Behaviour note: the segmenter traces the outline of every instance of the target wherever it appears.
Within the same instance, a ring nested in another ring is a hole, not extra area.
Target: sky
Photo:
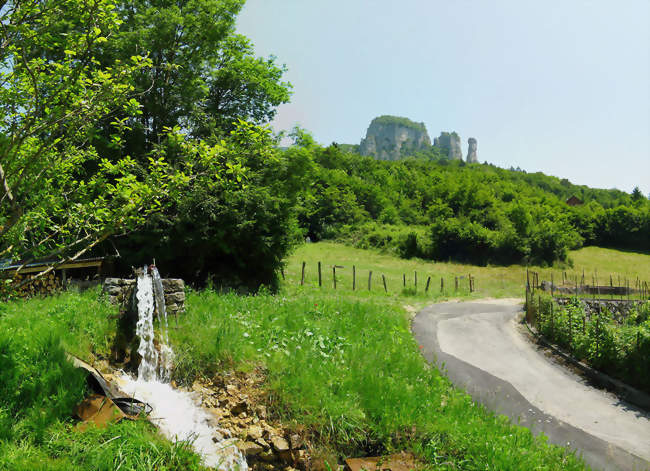
[[[280,106],[272,126],[276,131],[292,129],[296,124],[312,133],[319,144],[335,143],[359,144],[373,118],[385,114],[407,117],[425,124],[432,139],[442,131],[459,132],[465,156],[469,136],[478,139],[478,159],[506,168],[519,167],[530,172],[540,171],[596,188],[616,188],[630,192],[636,186],[650,195],[650,0],[599,1],[465,0],[248,0],[238,19],[237,30],[251,39],[259,56],[273,55],[289,69],[284,78],[293,84],[291,103]]]

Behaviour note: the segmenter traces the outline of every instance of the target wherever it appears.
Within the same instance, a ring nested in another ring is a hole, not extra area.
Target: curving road
[[[466,390],[473,398],[495,412],[505,415],[536,433],[545,433],[551,442],[573,448],[595,469],[612,470],[650,470],[650,414],[621,401],[611,394],[588,385],[584,380],[548,358],[524,336],[519,322],[522,306],[514,300],[497,300],[493,301],[464,303],[452,302],[434,305],[421,310],[413,320],[412,330],[427,360],[442,368],[455,385]]]

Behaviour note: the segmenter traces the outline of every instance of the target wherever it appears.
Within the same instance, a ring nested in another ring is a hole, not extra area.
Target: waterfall
[[[169,334],[167,313],[163,287],[161,278],[157,269],[154,265],[151,271],[154,296],[160,327],[160,356],[158,372],[159,377],[162,381],[167,382],[171,379],[171,369],[173,358],[173,352],[169,344]]]
[[[150,275],[146,266],[142,274],[137,277],[136,296],[138,304],[138,320],[136,326],[136,333],[140,339],[138,351],[141,357],[137,380],[124,373],[118,377],[120,388],[127,395],[148,403],[152,408],[150,419],[169,440],[190,442],[195,452],[202,457],[202,465],[225,471],[248,471],[247,462],[232,439],[227,440],[210,425],[212,419],[208,412],[199,406],[200,400],[192,392],[175,389],[169,384],[173,357],[173,352],[169,344],[169,333],[163,285],[158,270],[152,265]],[[154,343],[154,311],[157,311],[159,323],[159,352]]]
[[[136,293],[138,312],[138,320],[136,326],[136,333],[140,340],[138,352],[141,357],[140,364],[138,370],[138,377],[146,381],[156,380],[158,377],[157,373],[159,360],[159,355],[154,343],[154,333],[153,316],[155,307],[153,295],[153,285],[151,276],[147,272],[146,266],[142,275],[137,276]]]

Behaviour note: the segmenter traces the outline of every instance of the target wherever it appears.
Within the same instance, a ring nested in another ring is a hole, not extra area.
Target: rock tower
[[[460,136],[455,132],[441,132],[440,136],[434,139],[434,146],[439,148],[444,151],[451,160],[462,160],[462,152],[460,142]]]
[[[478,163],[477,152],[477,141],[475,138],[471,137],[468,140],[468,150],[467,157],[466,159],[467,163]]]

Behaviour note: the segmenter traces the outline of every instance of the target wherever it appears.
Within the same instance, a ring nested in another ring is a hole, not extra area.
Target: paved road
[[[413,320],[412,330],[426,358],[443,369],[454,384],[464,389],[476,400],[495,412],[509,416],[512,420],[530,428],[535,433],[545,432],[551,442],[572,447],[595,469],[612,470],[650,470],[650,415],[631,405],[623,403],[611,394],[591,387],[584,380],[548,358],[524,335],[518,322],[522,307],[511,301],[463,303],[453,302],[434,305],[419,312]]]

